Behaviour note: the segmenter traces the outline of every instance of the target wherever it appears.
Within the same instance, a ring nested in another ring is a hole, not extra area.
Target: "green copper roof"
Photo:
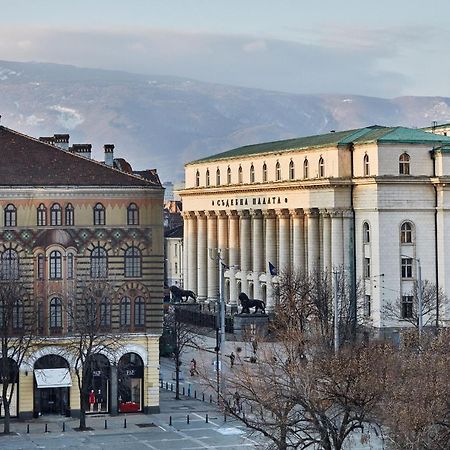
[[[421,130],[402,127],[386,127],[374,125],[374,126],[338,132],[332,132],[324,134],[271,142],[250,145],[237,148],[213,155],[188,163],[189,164],[247,156],[268,153],[279,152],[318,147],[322,147],[368,143],[374,142],[387,143],[408,143],[441,144],[446,143],[450,144],[450,137],[429,133]]]

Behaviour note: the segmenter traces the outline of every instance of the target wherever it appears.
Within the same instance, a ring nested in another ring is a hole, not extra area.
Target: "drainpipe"
[[[435,194],[435,199],[434,230],[435,256],[435,272],[436,294],[436,333],[438,332],[439,326],[439,309],[440,305],[439,292],[439,271],[438,273],[439,266],[438,261],[438,224],[438,192],[436,183],[433,183]],[[433,177],[436,177],[436,169],[435,148],[430,152],[432,157],[433,163]]]
[[[350,242],[352,257],[352,264],[350,268],[350,281],[351,285],[350,294],[351,320],[352,326],[352,339],[356,339],[357,314],[356,275],[356,225],[354,205],[354,186],[353,182],[354,174],[354,145],[352,142],[349,147],[351,158],[351,174],[350,197],[350,204],[352,215],[352,230]]]

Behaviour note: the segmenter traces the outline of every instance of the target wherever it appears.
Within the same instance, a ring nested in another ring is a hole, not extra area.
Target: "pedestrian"
[[[233,397],[234,397],[234,404],[233,406],[235,411],[239,413],[241,410],[240,396],[237,390],[236,390]]]
[[[256,357],[256,353],[258,348],[258,344],[256,338],[253,340],[252,341],[253,352]]]
[[[232,369],[234,366],[235,359],[235,355],[234,352],[231,352],[230,356],[229,354],[230,361],[230,365]]]
[[[195,359],[193,358],[192,358],[190,366],[190,375],[193,376],[198,373],[196,368],[196,364],[197,364]]]

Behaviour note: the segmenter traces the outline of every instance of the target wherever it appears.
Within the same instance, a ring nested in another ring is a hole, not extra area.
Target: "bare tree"
[[[222,403],[226,412],[247,425],[251,429],[264,435],[269,443],[267,448],[291,449],[321,448],[327,450],[339,450],[356,429],[360,429],[374,418],[374,412],[383,395],[387,368],[392,353],[391,348],[381,345],[343,347],[336,356],[327,346],[321,346],[323,341],[313,342],[298,330],[288,329],[279,335],[277,342],[267,342],[259,346],[259,356],[256,364],[244,364],[237,366],[226,381],[226,388],[222,395]]]
[[[37,330],[38,328],[37,317],[33,302],[28,296],[26,291],[20,281],[8,280],[0,281],[0,335],[1,345],[0,378],[2,402],[4,413],[4,425],[3,432],[7,435],[10,431],[11,402],[14,397],[15,388],[18,381],[19,374],[18,369],[32,348],[38,344]]]
[[[63,350],[73,355],[75,372],[80,395],[80,413],[79,430],[86,430],[86,412],[89,407],[89,394],[92,389],[91,382],[93,369],[101,370],[101,362],[95,361],[99,354],[107,354],[114,355],[120,344],[120,331],[112,327],[112,317],[115,313],[114,293],[109,282],[81,282],[77,290],[77,294],[68,298],[66,306],[68,318],[68,338]]]
[[[448,375],[450,371],[450,335],[447,330],[443,330],[437,337],[429,334],[422,337],[419,352],[417,335],[409,340],[416,344],[404,347],[396,354],[396,358],[389,371],[388,383],[386,383],[386,393],[380,407],[379,416],[382,421],[389,431],[389,435],[392,448],[400,450],[446,450],[450,441],[450,385],[448,381]]]
[[[356,308],[361,308],[361,289],[359,283],[353,288],[350,279],[342,268],[332,272],[318,270],[310,273],[287,270],[280,273],[279,286],[277,292],[277,306],[275,312],[275,329],[296,327],[303,332],[311,334],[316,340],[320,336],[331,348],[333,344],[334,330],[334,304],[337,296],[338,310],[339,336],[342,343],[351,341],[354,336],[355,316],[352,310],[354,304]]]
[[[419,283],[414,281],[413,286],[410,292],[390,303],[386,303],[382,309],[386,317],[392,320],[403,320],[418,328],[419,324]],[[422,280],[422,314],[423,326],[434,326],[438,316],[441,317],[445,307],[448,306],[448,299],[442,288],[439,288],[433,283],[428,280]]]
[[[182,362],[180,358],[188,345],[197,346],[196,341],[198,334],[197,328],[193,325],[183,321],[181,316],[183,311],[183,306],[171,305],[165,315],[163,325],[164,331],[163,333],[171,344],[172,351],[175,365],[175,399],[180,400],[180,375]]]

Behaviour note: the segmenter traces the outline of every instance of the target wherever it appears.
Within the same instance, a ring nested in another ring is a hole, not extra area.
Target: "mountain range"
[[[450,121],[450,97],[399,97],[390,99],[350,95],[320,94],[301,95],[201,82],[191,79],[157,75],[148,75],[45,63],[0,61],[0,106],[1,124],[34,137],[52,135],[56,133],[70,133],[72,143],[92,143],[95,159],[103,159],[103,143],[115,143],[115,157],[123,157],[132,163],[134,170],[156,168],[162,180],[178,181],[183,179],[183,163],[242,145],[323,133],[333,130],[343,130],[376,124],[392,126],[399,125],[411,127],[430,126],[433,120],[439,123]]]

